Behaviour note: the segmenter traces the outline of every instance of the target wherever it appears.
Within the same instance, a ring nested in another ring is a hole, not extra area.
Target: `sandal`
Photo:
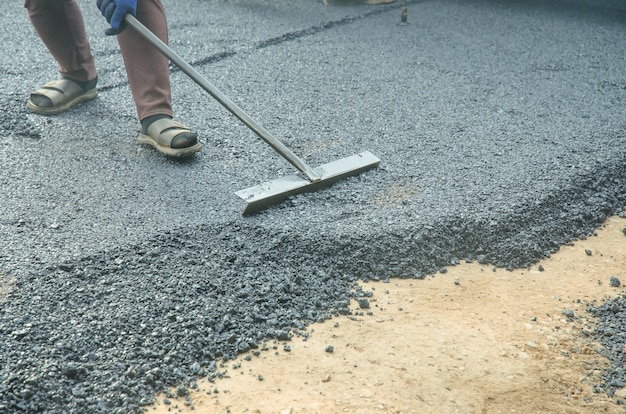
[[[41,88],[32,93],[27,103],[27,107],[32,111],[38,114],[45,115],[54,115],[66,111],[78,103],[87,101],[93,99],[97,96],[97,88],[93,88],[86,90],[72,80],[66,78],[59,80],[53,81],[46,84]],[[43,97],[48,99],[51,106],[46,106],[36,103],[36,97]]]
[[[140,133],[138,138],[139,144],[147,144],[152,146],[163,154],[171,156],[182,157],[188,156],[197,152],[201,149],[201,145],[197,140],[197,134],[191,131],[183,124],[168,118],[163,118],[152,122],[148,128],[146,134]]]

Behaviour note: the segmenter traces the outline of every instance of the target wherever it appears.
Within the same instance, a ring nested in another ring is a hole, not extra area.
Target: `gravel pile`
[[[348,311],[349,299],[354,296],[354,281],[340,273],[320,271],[313,263],[299,263],[297,269],[277,265],[271,261],[261,268],[252,266],[235,253],[239,243],[225,235],[221,236],[224,248],[220,250],[207,249],[188,235],[166,234],[129,249],[121,249],[32,272],[28,277],[18,279],[9,289],[9,295],[0,306],[0,412],[134,413],[154,401],[154,393],[171,386],[193,387],[193,378],[216,375],[215,358],[231,359],[240,353],[266,347],[267,342],[276,339],[286,340],[295,335],[306,335],[303,330],[310,322],[323,320]]]
[[[56,264],[34,264],[28,274],[16,276],[3,287],[0,297],[0,412],[136,413],[153,402],[155,393],[175,386],[177,396],[185,395],[199,377],[214,378],[223,374],[215,360],[231,360],[244,351],[254,355],[275,341],[307,336],[306,329],[309,324],[350,312],[350,300],[354,298],[361,308],[367,309],[369,292],[360,291],[355,282],[362,274],[377,279],[389,277],[384,273],[376,273],[376,268],[395,271],[408,264],[399,259],[405,250],[424,252],[408,267],[418,278],[429,269],[436,269],[447,256],[470,257],[470,252],[458,249],[454,236],[446,241],[445,234],[454,234],[455,226],[436,232],[443,237],[398,243],[399,257],[384,256],[390,246],[373,240],[335,240],[324,246],[321,238],[314,243],[320,250],[308,253],[293,235],[274,233],[269,238],[265,229],[242,228],[232,223],[221,231],[207,225],[165,233],[132,246],[120,247],[89,256]],[[623,322],[625,305],[623,298],[590,310],[603,321],[598,329],[614,367],[598,390],[611,393],[624,379],[622,347],[626,338]],[[500,245],[497,240],[485,238],[484,253],[497,255],[499,249],[528,249],[535,245],[528,242]],[[246,245],[240,235],[245,233],[259,244]],[[537,256],[550,253],[537,247]],[[467,232],[483,234],[477,227]],[[427,255],[426,245],[436,250]]]

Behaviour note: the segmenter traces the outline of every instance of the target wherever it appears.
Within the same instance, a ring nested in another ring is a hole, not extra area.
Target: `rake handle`
[[[143,38],[158,50],[222,105],[253,131],[284,158],[300,171],[305,174],[311,182],[315,182],[321,179],[320,175],[310,167],[299,157],[261,125],[216,88],[178,55],[131,14],[126,14],[125,18],[125,22],[131,27]]]

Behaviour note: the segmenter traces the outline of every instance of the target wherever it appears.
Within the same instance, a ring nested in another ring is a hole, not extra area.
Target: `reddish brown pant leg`
[[[170,77],[168,60],[159,52],[131,29],[127,29],[118,36],[119,42],[126,68],[128,78],[138,114],[140,120],[152,115],[161,114],[172,115]],[[136,18],[167,44],[168,36],[166,18],[161,0],[138,0]]]
[[[44,43],[59,65],[61,74],[80,81],[93,80],[96,76],[96,69],[87,38],[81,13],[76,0],[25,0],[25,5],[32,23]],[[152,115],[161,114],[172,115],[170,81],[168,60],[155,49],[131,30],[125,30],[118,38],[126,68],[129,82],[140,120]],[[167,43],[167,26],[163,6],[160,0],[139,0],[137,7],[137,18],[160,38]]]
[[[30,20],[41,39],[60,66],[59,70],[62,75],[81,81],[93,80],[96,76],[96,69],[94,61],[86,34],[83,19],[76,0],[26,0],[25,4]]]

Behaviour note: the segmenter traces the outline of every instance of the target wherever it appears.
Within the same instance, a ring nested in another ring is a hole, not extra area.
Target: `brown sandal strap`
[[[52,106],[55,107],[66,103],[87,92],[80,86],[74,82],[68,79],[62,79],[60,80],[52,81],[47,83],[41,88],[35,91],[32,95],[40,95],[48,98],[52,102]]]

